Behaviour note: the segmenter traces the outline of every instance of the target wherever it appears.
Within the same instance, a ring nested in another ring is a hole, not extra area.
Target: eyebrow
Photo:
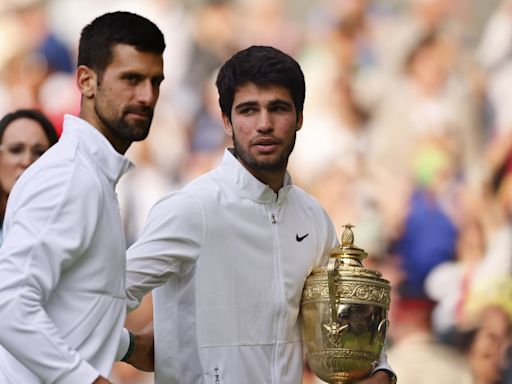
[[[286,100],[280,99],[277,99],[270,101],[268,105],[270,106],[269,107],[281,106],[285,106],[291,108],[293,107],[293,103],[290,102]]]
[[[255,101],[246,101],[248,102],[243,102],[239,104],[236,105],[234,109],[237,111],[238,111],[245,108],[250,107],[257,107],[258,105],[259,104]]]
[[[121,77],[134,76],[141,78],[149,78],[153,80],[157,80],[161,83],[165,78],[166,77],[162,74],[158,74],[152,75],[144,73],[142,71],[135,69],[126,69],[128,70],[121,71],[119,76]]]
[[[19,141],[14,141],[0,144],[0,149],[2,149],[14,146],[21,145],[26,146],[30,148],[43,147],[45,147],[45,144],[39,143],[28,144],[22,141],[21,141],[17,140]]]
[[[292,103],[286,100],[280,99],[273,99],[275,100],[271,100],[268,104],[268,107],[285,106],[290,108],[294,105]],[[233,108],[237,111],[244,108],[251,107],[256,107],[259,105],[258,102],[254,101],[246,101],[248,102],[243,102],[237,105]]]

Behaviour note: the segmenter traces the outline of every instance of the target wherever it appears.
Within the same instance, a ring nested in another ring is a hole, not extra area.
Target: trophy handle
[[[386,333],[389,326],[389,320],[387,319],[382,319],[378,326],[377,331],[382,333],[384,334]]]
[[[336,298],[336,292],[335,277],[337,274],[337,265],[339,261],[337,257],[331,257],[328,262],[327,271],[328,285],[330,302],[331,312],[331,321],[330,325],[324,324],[323,327],[327,330],[328,334],[329,341],[332,343],[334,347],[338,347],[340,342],[343,331],[348,328],[348,325],[341,326],[338,322],[338,314]]]

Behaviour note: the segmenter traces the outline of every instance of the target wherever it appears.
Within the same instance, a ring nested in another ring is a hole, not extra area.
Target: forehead
[[[250,83],[246,83],[238,87],[235,92],[233,106],[241,103],[250,102],[255,102],[264,103],[279,100],[289,102],[293,104],[293,99],[288,89],[280,85],[257,85],[251,82]]]
[[[112,59],[105,72],[113,71],[118,72],[137,72],[154,76],[163,76],[163,58],[161,54],[150,52],[143,52],[130,45],[124,44],[118,44],[113,47],[112,54]]]
[[[28,118],[18,118],[10,123],[6,128],[3,134],[1,141],[5,144],[13,142],[31,142],[38,141],[42,138],[46,139],[46,135],[43,129],[39,123],[32,119]]]

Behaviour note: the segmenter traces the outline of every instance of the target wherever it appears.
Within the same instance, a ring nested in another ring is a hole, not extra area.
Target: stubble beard
[[[148,119],[137,122],[130,122],[126,120],[127,114],[136,108],[125,108],[119,117],[110,118],[105,115],[101,110],[98,103],[95,101],[94,106],[95,112],[101,122],[112,135],[119,138],[130,142],[143,140],[148,136],[153,116],[153,111],[148,107],[140,107],[139,110],[142,110],[148,114]]]
[[[293,150],[295,143],[295,136],[286,148],[275,158],[271,158],[267,160],[264,159],[260,160],[251,155],[249,152],[243,149],[233,131],[232,138],[234,149],[234,155],[250,168],[256,171],[267,172],[277,172],[286,170],[289,157]]]

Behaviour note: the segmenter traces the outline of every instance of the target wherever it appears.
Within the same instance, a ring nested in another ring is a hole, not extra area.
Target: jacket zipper
[[[278,220],[278,206],[275,202],[272,206],[271,210],[270,220],[272,224],[274,251],[275,270],[277,281],[277,288],[279,291],[277,296],[278,302],[276,305],[276,312],[275,319],[276,317],[277,330],[275,336],[275,343],[273,351],[271,371],[272,379],[272,383],[280,383],[277,371],[279,356],[279,346],[278,342],[281,338],[282,330],[283,298],[283,288],[279,250],[278,226],[276,225]]]

